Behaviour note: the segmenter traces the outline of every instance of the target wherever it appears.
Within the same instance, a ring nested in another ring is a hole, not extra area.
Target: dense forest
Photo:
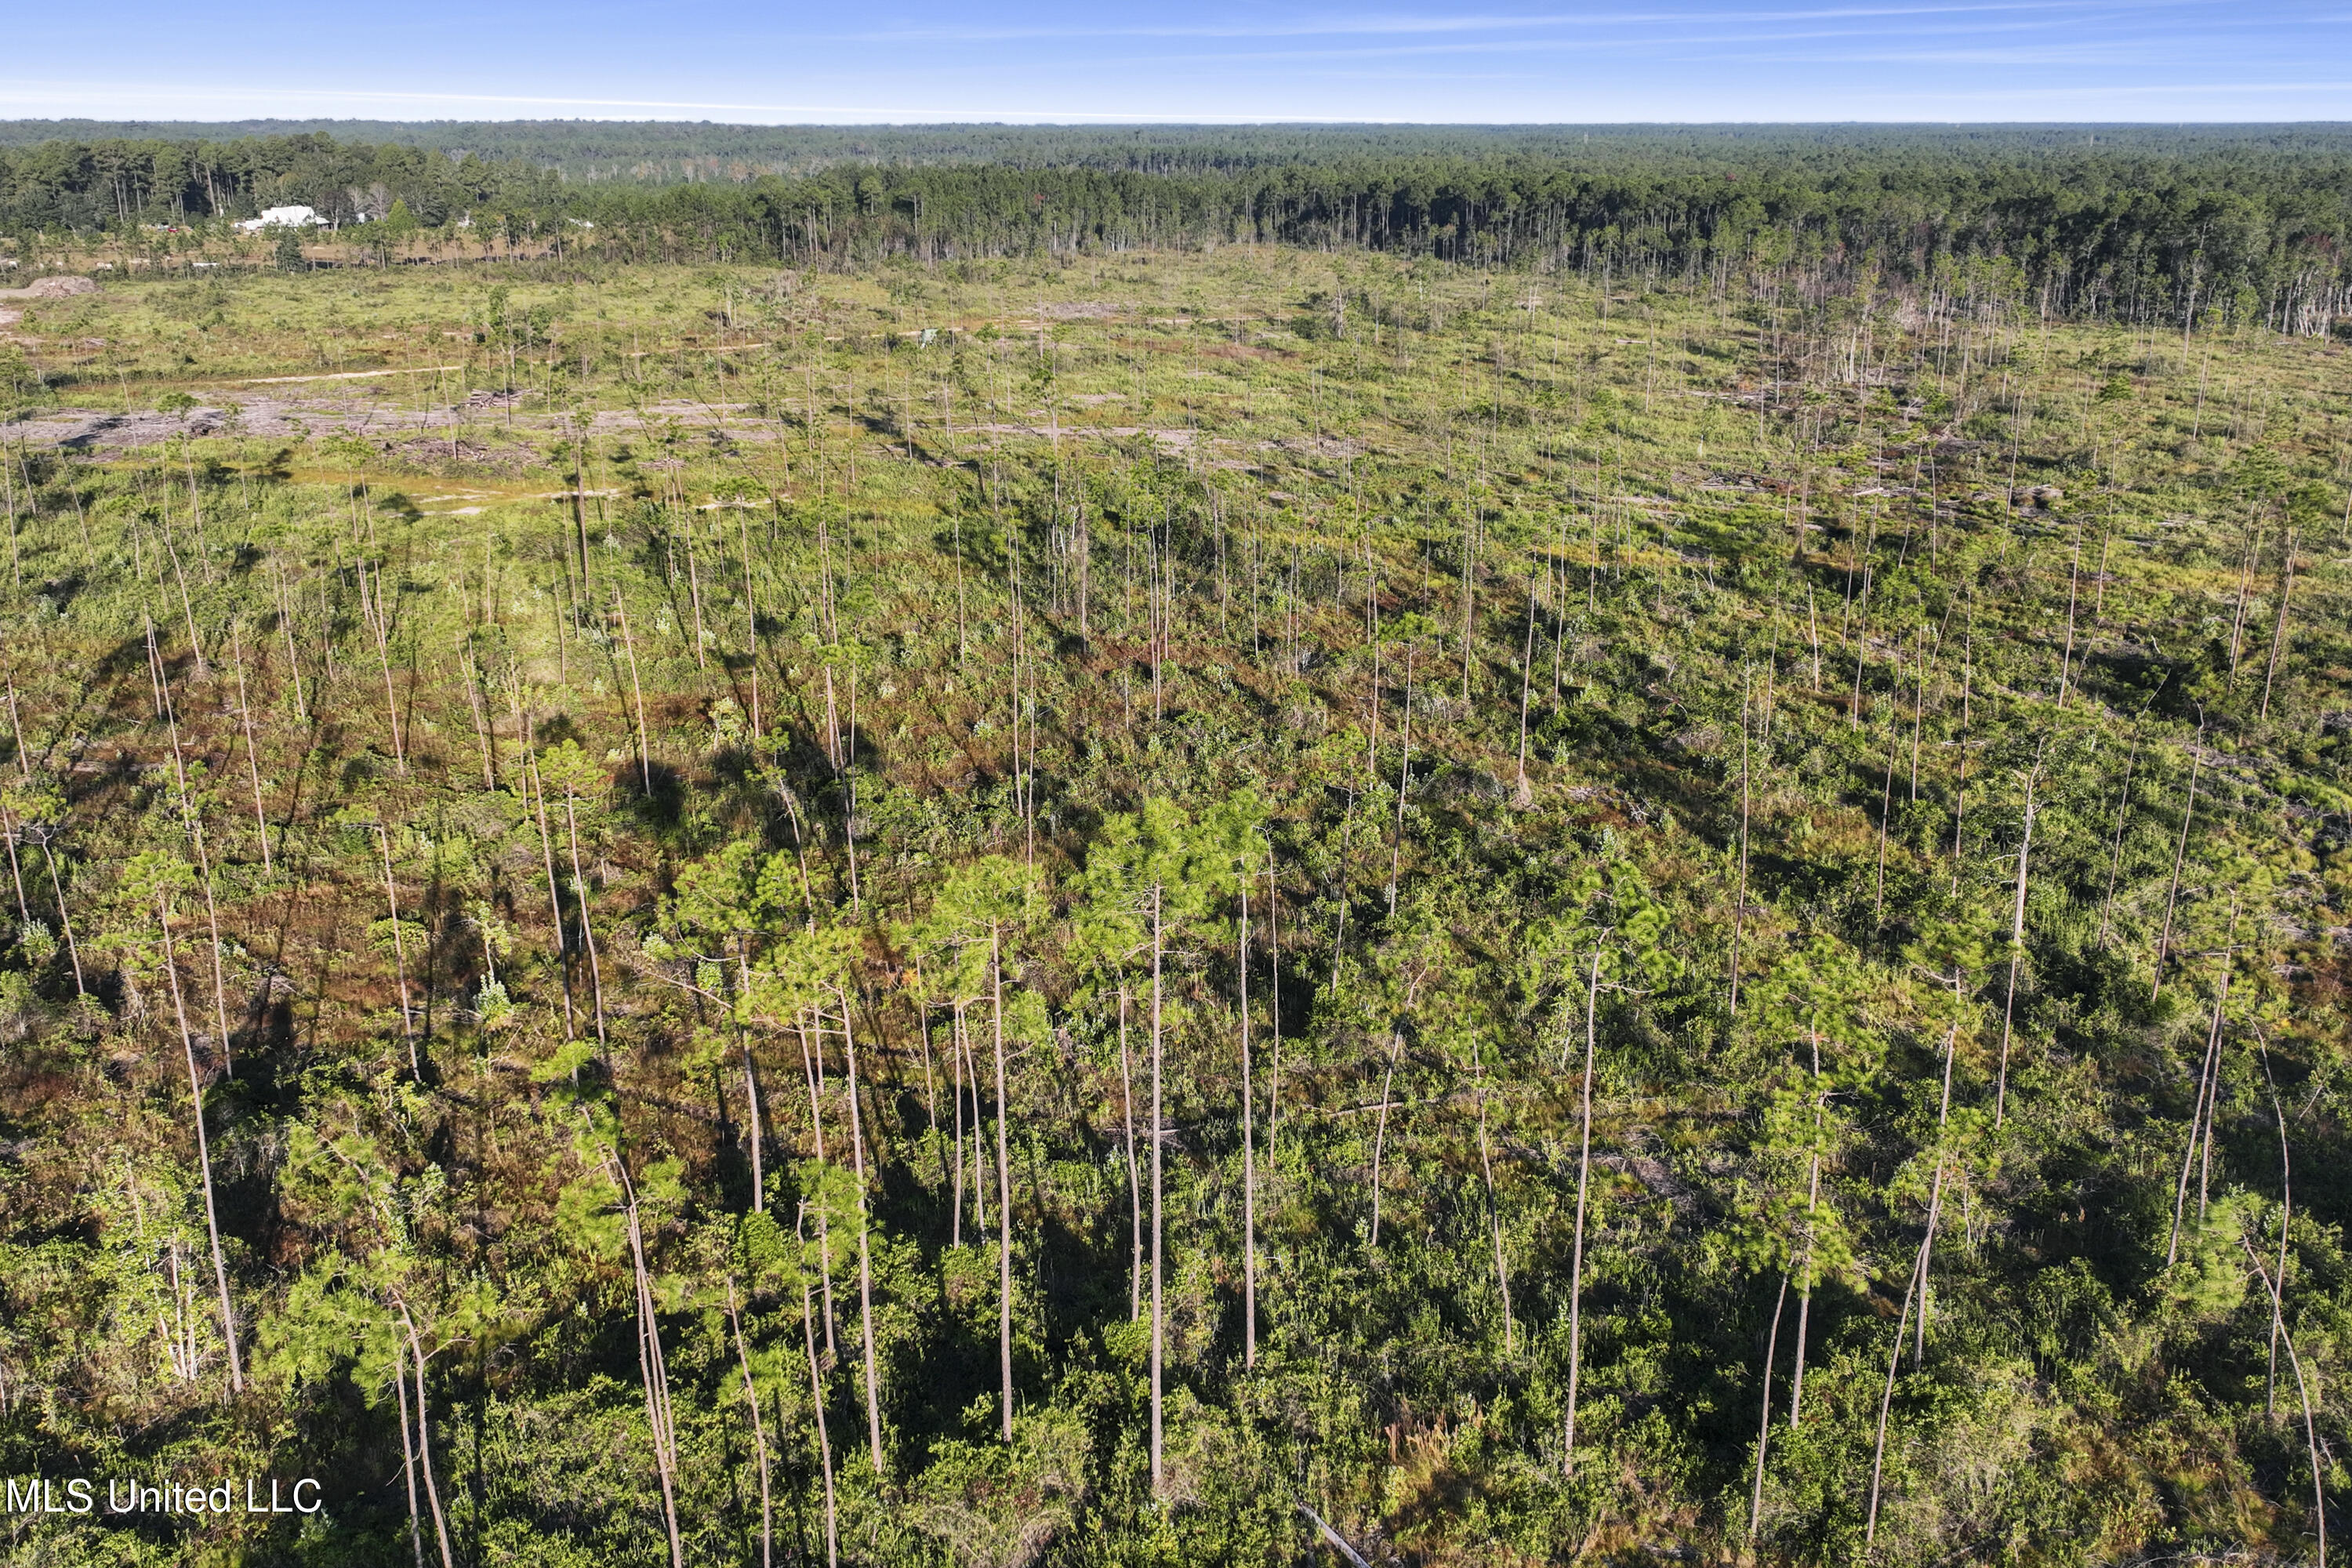
[[[2195,133],[2128,128],[1982,132],[1900,129],[1843,134],[1781,129],[1559,130],[1087,131],[969,127],[923,131],[608,127],[561,122],[525,130],[450,126],[447,138],[357,142],[314,132],[234,140],[149,137],[0,142],[0,227],[33,251],[68,253],[101,236],[245,218],[271,205],[308,204],[364,247],[463,221],[536,247],[563,242],[625,260],[754,260],[861,268],[899,255],[928,261],[1240,243],[1377,249],[1489,265],[1691,276],[1807,258],[1833,268],[1842,286],[1872,273],[1919,286],[1984,265],[2016,271],[2042,310],[2088,319],[2194,322],[2200,311],[2310,334],[2352,306],[2352,134],[2324,128],[2239,128]]]
[[[2352,926],[2352,424],[2341,334],[2279,332],[2262,309],[2050,308],[2015,258],[1926,268],[1750,246],[1685,265],[1462,265],[1420,242],[877,245],[631,259],[630,213],[758,216],[790,190],[965,191],[985,224],[1007,171],[860,164],[792,184],[555,194],[581,240],[469,263],[162,267],[0,302],[0,1476],[98,1488],[91,1512],[0,1514],[8,1564],[911,1564],[2318,1562],[2345,1522],[2352,1343],[2346,933]],[[238,1488],[314,1479],[317,1514],[108,1510],[107,1482]],[[1874,232],[1912,232],[1889,164]],[[861,213],[875,237],[965,217]]]

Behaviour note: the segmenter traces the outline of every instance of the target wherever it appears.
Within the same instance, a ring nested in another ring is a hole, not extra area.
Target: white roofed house
[[[274,228],[298,228],[325,226],[326,220],[309,205],[288,205],[265,209],[257,218],[241,222],[236,226],[240,231],[254,232]]]

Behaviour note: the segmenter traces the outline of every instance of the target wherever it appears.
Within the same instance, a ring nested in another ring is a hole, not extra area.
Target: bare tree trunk
[[[1130,1321],[1141,1319],[1143,1255],[1141,1189],[1136,1147],[1133,1095],[1128,1041],[1126,982],[1122,976],[1118,994],[1119,1059],[1121,1077],[1126,1163],[1129,1181],[1131,1218]]]
[[[2263,689],[2258,718],[2266,719],[2277,667],[2285,643],[2287,620],[2294,574],[2294,531],[2289,528],[2285,537],[2284,571],[2279,608],[2265,672]]]
[[[2201,750],[2192,751],[2192,773],[2168,894],[2165,914],[2155,960],[2151,991],[2152,1002],[2160,991],[2185,851],[2194,811],[2197,785],[2201,767]],[[2199,736],[2200,749],[2203,727],[2200,721]]]
[[[1940,1201],[1946,1166],[1941,1140],[1948,1123],[1952,1068],[1958,1025],[1957,1018],[1948,1031],[1937,1127],[1938,1146],[1937,1160],[1933,1175],[1926,1231],[1920,1249],[1919,1276],[1920,1302],[1915,1352],[1915,1370],[1924,1363],[1924,1348],[1931,1306],[1930,1272],[1933,1247],[1940,1214]],[[1958,971],[1954,975],[1955,1005],[1960,1001]]]
[[[992,926],[990,964],[997,1110],[997,1146],[1000,1248],[1000,1295],[1001,1437],[1008,1445],[1013,1439],[1013,1391],[1012,1343],[1013,1277],[1012,1272],[1013,1220],[1010,1203],[1009,1146],[1009,1109],[1002,986],[1001,934]]]
[[[760,1089],[748,1037],[739,1038],[746,1090],[750,1157],[751,1165],[751,1209],[753,1213],[764,1213],[764,1182],[763,1161],[764,1132],[760,1100]]]
[[[1800,1312],[1796,1331],[1789,1423],[1791,1430],[1796,1431],[1800,1418],[1807,1343],[1813,1262],[1811,1237],[1811,1219],[1817,1208],[1820,1168],[1820,1139],[1824,1115],[1820,1067],[1818,1033],[1809,1032],[1812,1059],[1815,1111],[1814,1125],[1814,1144],[1809,1163],[1809,1186],[1806,1212],[1808,1231],[1803,1274],[1800,1283]]]
[[[496,790],[497,784],[494,751],[490,729],[482,706],[478,669],[469,649],[461,649],[460,668],[483,765],[486,789]]]
[[[394,882],[388,847],[388,829],[379,822],[379,837],[393,942],[403,1025],[403,1037],[411,1058],[413,1080],[421,1083],[421,1064],[415,1042],[404,964],[404,947],[401,932]]]
[[[1891,1405],[1891,1397],[1897,1373],[1905,1333],[1915,1296],[1918,1292],[1927,1256],[1924,1245],[1917,1256],[1900,1313],[1877,1420],[1864,1544],[1866,1552],[1874,1542],[1880,1500],[1884,1454]]]
[[[2283,1296],[2292,1212],[2291,1175],[2288,1145],[2284,1118],[2264,1047],[2262,1056],[2265,1079],[2273,1102],[2281,1147],[2282,1185],[2279,1250],[2276,1271],[2272,1282],[2273,1311],[2269,1340],[2269,1363],[2266,1376],[2266,1418],[2275,1417],[2275,1373],[2278,1345],[2283,1327]]]
[[[813,1298],[804,1273],[802,1279],[804,1343],[812,1391],[812,1404],[825,1499],[826,1557],[828,1568],[837,1568],[837,1520],[833,1463],[825,1416],[823,1381],[814,1334]],[[805,1204],[795,1230],[804,1244]]]
[[[240,637],[236,623],[232,618],[231,634],[234,665],[236,679],[239,711],[247,749],[259,846],[266,875],[272,869],[268,828],[264,805],[251,714],[247,690]],[[22,743],[20,736],[18,744],[21,758]]]
[[[25,894],[17,849],[17,840],[20,835],[20,825],[16,821],[4,798],[0,798],[0,844],[5,844],[10,866],[15,894],[19,911],[20,921],[28,926],[31,922],[28,903]]]
[[[877,1481],[887,1475],[882,1447],[877,1352],[874,1331],[869,1237],[870,1226],[866,1191],[868,1179],[862,1131],[856,1058],[850,1005],[845,990],[836,981],[836,995],[842,1005],[854,1163],[859,1191],[859,1283],[865,1378],[871,1457]]]
[[[444,1568],[455,1568],[455,1561],[430,1453],[428,1409],[425,1379],[425,1360],[413,1318],[404,1304],[400,1309],[415,1366],[417,1452],[436,1529],[437,1545]]]
[[[2122,783],[2111,861],[2110,876],[2103,900],[2097,944],[2104,949],[2108,931],[2115,889],[2118,879],[2124,837],[2129,805],[2131,782],[2135,772],[2138,737],[2136,731],[2131,750],[2127,755],[2126,769]]]
[[[761,1527],[761,1568],[771,1568],[772,1558],[772,1520],[768,1449],[760,1412],[761,1401],[752,1371],[730,1278],[728,1283],[728,1313],[742,1375],[759,1469]]]
[[[1776,1298],[1776,1304],[1764,1360],[1759,1403],[1759,1433],[1748,1532],[1748,1538],[1754,1540],[1760,1526],[1760,1514],[1770,1426],[1769,1406],[1771,1373],[1777,1348],[1777,1341],[1790,1279],[1784,1272]]]
[[[1486,1124],[1486,1098],[1482,1081],[1478,1097],[1478,1127],[1479,1145],[1501,1307],[1503,1310],[1507,1356],[1515,1351],[1515,1326],[1512,1311],[1503,1234],[1496,1194]]]
[[[376,575],[375,604],[373,626],[387,701],[387,712],[397,770],[404,778],[407,773],[404,741],[388,650],[388,623],[389,606],[384,604],[381,573]],[[368,569],[362,561],[359,568],[363,591]]]
[[[404,1474],[409,1519],[409,1533],[416,1568],[425,1568],[421,1534],[421,1520],[415,1478],[414,1433],[410,1422],[406,1386],[405,1349],[399,1336],[394,1339],[394,1384],[401,1422],[404,1450]]]
[[[588,889],[581,860],[573,796],[567,786],[565,804],[568,837],[579,905],[580,924],[585,951],[589,960],[594,1013],[600,1052],[609,1051],[604,1001],[601,987],[601,967],[588,909]]]
[[[1750,782],[1749,763],[1750,726],[1747,676],[1743,672],[1742,740],[1740,764],[1740,814],[1738,875],[1728,959],[1728,1015],[1736,1019],[1738,1004],[1740,979],[1739,959],[1748,873],[1748,836],[1750,817]]]
[[[1254,1093],[1248,987],[1248,956],[1249,936],[1248,895],[1250,878],[1244,859],[1240,879],[1241,915],[1237,942],[1237,970],[1239,993],[1244,1183],[1244,1367],[1254,1367],[1256,1360],[1257,1325],[1256,1315],[1255,1186]]]
[[[47,838],[42,840],[45,861],[51,879],[54,897],[75,977],[78,995],[88,995],[83,969],[79,961],[78,944],[62,889],[54,853]]]
[[[2082,523],[2078,521],[2075,532],[2072,564],[2070,570],[2067,622],[2062,658],[2061,679],[2056,705],[2063,711],[2068,695],[2072,652],[2074,645],[2078,592]]]
[[[624,598],[616,583],[614,590],[616,614],[624,637],[625,647],[630,668],[640,750],[641,781],[647,795],[651,795],[649,746],[640,677],[634,651],[634,641],[626,616]]]
[[[685,1568],[676,1496],[677,1447],[655,1300],[634,1186],[617,1152],[609,1155],[614,1176],[625,1200],[627,1237],[634,1274],[641,1368],[652,1444],[661,1490],[665,1521],[673,1568]],[[431,1473],[428,1460],[426,1472],[429,1489]]]
[[[1967,777],[1968,744],[1973,667],[1972,653],[1972,611],[1965,637],[1961,721],[1958,735],[1951,887],[1955,896],[1958,892],[1963,858],[1963,835]]]
[[[1372,1206],[1370,1246],[1375,1252],[1379,1246],[1381,1212],[1383,1152],[1394,1073],[1402,1049],[1402,1032],[1392,1029],[1392,1047],[1383,1079],[1376,1122],[1376,1134],[1371,1170],[1371,1188]]]
[[[1266,942],[1269,964],[1269,1039],[1270,1068],[1267,1154],[1278,1181],[1277,1151],[1281,1099],[1282,1041],[1279,980],[1279,888],[1274,847],[1270,836],[1267,841],[1268,889],[1266,910]],[[1334,948],[1336,960],[1340,937],[1335,934]],[[1344,909],[1341,919],[1344,931]]]
[[[1572,1472],[1580,1364],[1580,1291],[1589,1179],[1592,1082],[1597,1042],[1596,1020],[1598,972],[1601,952],[1597,943],[1591,960],[1586,1016],[1586,1047],[1580,1089],[1579,1174],[1572,1246],[1570,1310],[1569,1375],[1564,1431],[1563,1474]]]
[[[1523,806],[1532,801],[1526,768],[1532,660],[1532,641],[1535,628],[1536,594],[1536,576],[1531,573],[1528,593],[1528,606],[1522,661],[1522,696],[1519,718],[1518,735],[1517,798]]]
[[[801,1045],[811,1114],[811,1125],[814,1159],[821,1169],[827,1158],[822,1130],[822,1106],[824,1096],[821,1064],[822,1037],[820,1032],[816,1051],[811,1051],[804,1013],[796,1016],[796,1026]],[[832,1289],[829,1220],[823,1203],[816,1210],[825,1348],[828,1356],[836,1356],[835,1313]],[[978,1089],[974,1088],[975,1144],[978,1141]]]
[[[962,1037],[961,1002],[950,1001],[950,1039],[951,1094],[954,1103],[950,1248],[961,1247],[964,1190],[964,1050]]]
[[[289,657],[289,678],[292,684],[296,719],[298,722],[308,722],[309,715],[303,691],[297,646],[293,635],[292,602],[286,590],[282,571],[276,570],[277,563],[273,557],[273,577],[278,592],[278,617]]]
[[[2022,953],[2023,928],[2028,886],[2029,856],[2037,807],[2033,798],[2034,778],[2029,776],[2017,869],[2008,980],[2004,996],[2003,1027],[1997,1079],[1995,1130],[1999,1130],[2004,1120],[2006,1081],[2012,1036],[2014,998],[2019,978]]]
[[[1415,644],[1407,642],[1407,661],[1401,722],[1401,745],[1402,749],[1391,871],[1387,890],[1388,912],[1393,917],[1396,909],[1406,793],[1410,779],[1411,710],[1412,670]]]
[[[2167,1269],[2177,1260],[2179,1237],[2185,1220],[2187,1191],[2201,1142],[2208,1135],[2211,1104],[2218,1084],[2223,1012],[2231,975],[2231,966],[2225,961],[2216,993],[2206,1048],[2202,1058],[2182,1170],[2176,1186],[2176,1211],[2168,1245]]]
[[[2317,1442],[2310,1392],[2291,1334],[2281,1331],[2297,1384],[2306,1432],[2306,1443],[2314,1486],[2314,1522],[2317,1539],[2317,1568],[2325,1568],[2326,1558],[2326,1503],[2320,1446]],[[2276,1296],[2282,1288],[2281,1282],[2274,1282],[2250,1242],[2241,1237],[2242,1245],[2263,1279],[2266,1289]]]
[[[183,1041],[186,1067],[191,1086],[194,1121],[206,1220],[220,1301],[232,1394],[242,1395],[243,1382],[236,1321],[230,1296],[224,1250],[217,1221],[204,1110],[204,1094],[173,952],[168,898],[158,889],[159,926],[163,936],[163,963]]]
[[[174,779],[184,820],[194,850],[205,901],[217,1037],[220,1043],[225,1071],[233,1072],[232,1039],[226,1019],[221,937],[208,851],[202,820],[189,788],[174,708],[165,687],[163,706],[172,744]]]
[[[2258,526],[2249,542],[2243,560],[2236,597],[2231,631],[2230,679],[2232,689],[2241,663],[2243,626],[2249,592],[2262,538],[2262,529]]]
[[[1899,647],[1897,643],[1892,656],[1896,667],[1890,674],[1890,697],[1895,699],[1888,714],[1889,743],[1883,791],[1876,859],[1874,920],[1875,925],[1884,925],[1884,885],[1892,810],[1892,781],[1899,747]]]
[[[683,531],[688,574],[691,603],[695,624],[695,655],[698,670],[708,669],[704,644],[708,635],[705,628],[693,539],[693,514],[689,507],[684,511],[685,526]]]
[[[1151,1024],[1152,1085],[1150,1119],[1152,1210],[1151,1263],[1150,1421],[1150,1468],[1154,1500],[1164,1496],[1163,1436],[1164,1324],[1163,1107],[1163,1059],[1161,973],[1163,942],[1161,891],[1156,884],[1151,889],[1153,923]]]
[[[530,788],[541,837],[551,900],[551,910],[557,942],[557,960],[563,996],[566,1041],[574,1037],[575,1029],[570,966],[564,950],[566,945],[563,916],[562,911],[560,879],[552,855],[551,836],[546,808],[544,787],[536,767],[526,718],[524,755],[526,781]]]

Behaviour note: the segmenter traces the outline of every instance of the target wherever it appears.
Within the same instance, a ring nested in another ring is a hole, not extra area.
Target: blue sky
[[[1248,121],[1533,121],[2352,120],[2352,0],[1595,0],[1583,4],[1331,6],[1288,4],[756,4],[707,0],[649,6],[603,0],[414,0],[365,6],[255,0],[225,8],[171,0],[121,0],[99,11],[24,0],[0,37],[0,116],[189,119],[250,117],[704,119],[749,122]]]

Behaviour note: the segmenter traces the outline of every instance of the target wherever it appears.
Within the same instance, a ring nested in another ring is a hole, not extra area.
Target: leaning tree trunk
[[[1156,1500],[1163,1495],[1164,1309],[1162,1292],[1164,1273],[1163,1181],[1163,1062],[1161,967],[1163,936],[1160,889],[1152,888],[1153,930],[1151,1023],[1152,1088],[1150,1124],[1151,1153],[1151,1331],[1150,1362],[1150,1468],[1152,1492]]]
[[[641,1370],[653,1449],[659,1480],[672,1568],[685,1568],[677,1503],[677,1448],[666,1369],[637,1200],[625,1167],[616,1152],[611,1156],[612,1169],[625,1204],[626,1235],[634,1276]],[[432,1477],[428,1461],[426,1471],[429,1489]]]
[[[415,1371],[415,1383],[416,1404],[416,1449],[433,1519],[443,1568],[455,1568],[454,1556],[430,1454],[428,1416],[425,1376],[425,1360],[413,1318],[404,1303],[400,1310]]]
[[[1759,1433],[1748,1530],[1748,1539],[1754,1540],[1759,1529],[1762,1496],[1770,1427],[1770,1387],[1772,1368],[1777,1349],[1777,1340],[1786,1300],[1789,1278],[1784,1272],[1776,1298],[1776,1303],[1764,1359],[1759,1403]]]
[[[815,1341],[814,1299],[803,1270],[802,1278],[803,1311],[805,1352],[812,1389],[812,1405],[825,1499],[826,1561],[829,1568],[837,1568],[837,1517],[833,1462],[825,1415],[823,1380]],[[805,1204],[796,1227],[796,1236],[805,1246]]]
[[[1245,861],[1241,879],[1241,918],[1237,946],[1237,966],[1240,1009],[1240,1040],[1244,1184],[1244,1366],[1254,1368],[1256,1358],[1257,1329],[1255,1286],[1257,1269],[1255,1246],[1255,1170],[1251,1037],[1248,989],[1248,876]]]
[[[761,1501],[761,1568],[771,1568],[772,1558],[772,1519],[769,1455],[760,1409],[761,1405],[730,1277],[728,1282],[728,1313],[743,1380],[758,1467]]]
[[[2006,1083],[2012,1038],[2014,1001],[2021,963],[2031,844],[2037,814],[2032,780],[2029,778],[2015,883],[2008,981],[2004,996],[2003,1026],[1997,1079],[1995,1129],[1999,1130],[2004,1121]]]
[[[878,1373],[874,1330],[869,1239],[870,1223],[866,1194],[867,1173],[859,1103],[857,1067],[851,1012],[845,991],[836,986],[836,994],[842,1005],[854,1162],[859,1190],[859,1283],[865,1378],[871,1457],[877,1480],[885,1475],[878,1395]]]
[[[1586,1044],[1580,1093],[1579,1173],[1571,1258],[1570,1311],[1569,1373],[1564,1431],[1563,1474],[1572,1472],[1580,1366],[1580,1291],[1589,1178],[1591,1092],[1597,1037],[1595,1020],[1600,950],[1597,944],[1592,954],[1588,987]]]
[[[204,1094],[173,951],[168,899],[158,890],[159,924],[163,934],[164,968],[173,998],[191,1088],[194,1123],[207,1227],[221,1306],[224,1338],[233,1394],[242,1394],[243,1382],[238,1338],[217,1218],[205,1117]]]
[[[997,1107],[997,1135],[1000,1250],[1000,1304],[1001,1437],[1007,1443],[1012,1442],[1013,1398],[1012,1341],[1012,1266],[1013,1226],[1010,1200],[1007,1076],[1003,1023],[1000,932],[991,929],[991,983]]]
[[[2317,1443],[2311,1394],[2290,1332],[2281,1331],[2297,1384],[2306,1434],[2306,1443],[2313,1480],[2315,1499],[2314,1522],[2317,1539],[2317,1564],[2324,1568],[2326,1561],[2326,1506],[2320,1447]],[[2242,1245],[2268,1291],[2276,1296],[2284,1282],[2272,1280],[2260,1256],[2253,1251],[2251,1242],[2241,1237]]]

